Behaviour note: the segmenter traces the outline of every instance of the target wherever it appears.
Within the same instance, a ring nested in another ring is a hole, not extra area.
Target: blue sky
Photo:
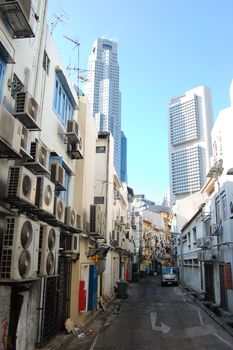
[[[68,16],[62,16],[63,24],[59,20],[53,31],[53,35],[64,59],[65,64],[73,67],[77,62],[77,51],[72,43],[62,36],[65,35],[80,42],[80,68],[87,68],[87,62],[94,40],[98,37],[104,37],[118,42],[118,59],[120,67],[120,88],[122,95],[122,129],[125,133],[128,140],[128,185],[133,188],[135,193],[144,193],[149,200],[160,201],[169,185],[167,115],[169,99],[197,86],[204,85],[211,87],[213,104],[213,115],[215,120],[220,109],[229,105],[229,88],[233,75],[233,0],[123,0],[87,0],[83,1],[75,0],[62,1],[58,0],[49,0],[48,17],[48,22],[56,23],[56,18],[64,11]]]

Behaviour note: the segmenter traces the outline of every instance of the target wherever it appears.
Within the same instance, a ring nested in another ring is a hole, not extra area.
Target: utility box
[[[117,284],[117,297],[122,298],[127,298],[128,296],[128,282],[126,281],[120,280],[116,282]]]

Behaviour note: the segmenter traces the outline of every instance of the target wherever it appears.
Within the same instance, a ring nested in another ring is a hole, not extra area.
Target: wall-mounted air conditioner
[[[41,174],[48,174],[49,172],[49,161],[50,153],[46,147],[40,142],[37,139],[35,142],[31,142],[30,153],[32,159],[28,160],[26,164],[25,165],[27,168],[32,169],[34,173]]]
[[[31,134],[29,130],[24,126],[22,126],[21,144],[20,145],[20,153],[23,157],[24,158],[28,159],[32,159],[31,154],[30,156],[31,144]],[[17,120],[16,118],[15,120]]]
[[[27,205],[35,207],[35,203],[36,185],[37,179],[36,175],[32,174],[29,170],[22,166],[9,167],[8,182],[7,187],[6,196],[5,200],[18,206],[18,207]]]
[[[20,151],[22,132],[22,124],[11,115],[8,111],[3,105],[4,104],[0,104],[0,144],[1,142],[0,149],[0,154],[3,147],[4,146],[6,146],[6,156],[7,154],[7,149],[12,150],[17,153],[18,153],[19,155]]]
[[[17,92],[16,95],[15,110],[13,114],[27,129],[32,130],[40,130],[39,125],[38,127],[39,111],[39,107],[37,103],[33,97],[27,92]]]
[[[63,253],[72,254],[79,254],[80,251],[79,236],[78,234],[67,234],[65,235],[64,244],[64,249]]]
[[[65,225],[69,227],[70,228],[77,229],[77,214],[76,212],[72,207],[68,206],[67,208],[66,206],[65,213]]]
[[[67,130],[65,134],[65,135],[67,139],[68,143],[75,143],[79,141],[79,128],[77,122],[74,120],[68,120],[67,123]]]
[[[57,162],[52,162],[50,166],[50,170],[51,174],[50,178],[51,180],[55,185],[55,189],[59,191],[59,190],[62,191],[66,190],[65,185],[65,169]]]
[[[55,186],[49,179],[44,176],[38,176],[37,179],[36,198],[35,203],[38,208],[44,212],[53,215],[54,203],[55,190]]]
[[[39,236],[39,224],[23,215],[16,217],[6,217],[6,226],[3,234],[2,251],[0,275],[2,279],[24,280],[27,279],[36,278],[38,267]]]
[[[64,223],[65,219],[65,202],[62,198],[58,197],[55,197],[54,204],[54,211],[55,219],[60,222],[63,223]]]
[[[99,235],[103,236],[104,234],[105,236],[105,218],[104,213],[101,209],[101,205],[91,205],[90,208],[90,234]]]
[[[60,231],[59,229],[49,225],[41,225],[40,234],[40,242],[39,263],[39,267],[40,275],[44,276],[57,274],[59,249]]]
[[[83,142],[81,136],[78,141],[74,143],[68,143],[67,146],[67,152],[71,159],[83,159]]]

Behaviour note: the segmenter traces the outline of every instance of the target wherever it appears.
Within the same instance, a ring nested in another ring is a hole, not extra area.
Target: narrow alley
[[[222,350],[233,349],[232,338],[228,333],[205,312],[200,308],[178,287],[162,287],[160,284],[160,276],[151,276],[141,280],[140,283],[135,283],[130,285],[129,294],[129,299],[116,299],[111,308],[111,314],[105,317],[101,315],[91,326],[91,332],[94,332],[91,341],[81,344],[74,339],[66,349],[67,350],[83,349],[100,350],[114,350],[118,349],[125,350],[135,349],[139,350],[188,349],[201,349]]]

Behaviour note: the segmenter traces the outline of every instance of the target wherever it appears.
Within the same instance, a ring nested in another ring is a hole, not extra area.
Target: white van
[[[163,266],[161,270],[161,285],[163,286],[167,284],[168,285],[178,285],[178,268],[173,266]]]

